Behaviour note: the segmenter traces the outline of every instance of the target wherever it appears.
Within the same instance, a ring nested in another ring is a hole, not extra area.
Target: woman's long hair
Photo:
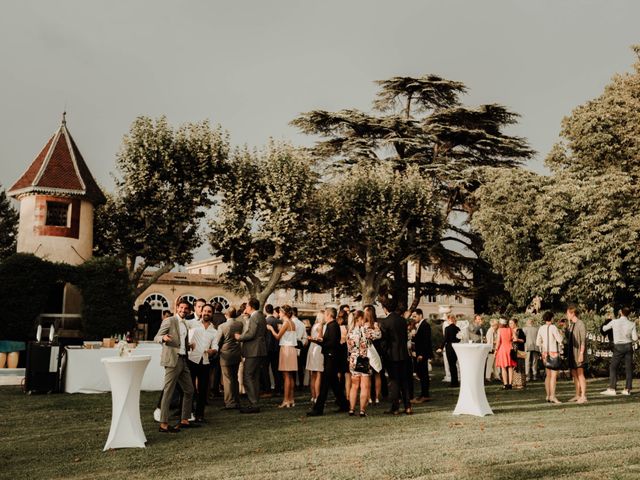
[[[370,305],[368,305],[364,307],[364,318],[365,324],[369,326],[369,328],[374,328],[374,326],[377,321],[377,319],[374,307]]]

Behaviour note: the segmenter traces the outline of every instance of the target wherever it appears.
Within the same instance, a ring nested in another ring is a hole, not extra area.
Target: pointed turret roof
[[[95,204],[104,203],[105,197],[89,170],[83,158],[67,128],[65,114],[63,114],[62,123],[30,166],[15,184],[8,190],[7,194],[14,197],[22,195],[35,193],[85,198]]]

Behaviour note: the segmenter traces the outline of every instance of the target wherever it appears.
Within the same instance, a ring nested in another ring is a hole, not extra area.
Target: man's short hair
[[[545,311],[542,316],[542,320],[545,322],[548,322],[553,320],[553,313],[550,311]]]
[[[394,297],[386,297],[384,298],[383,298],[381,303],[384,309],[388,311],[389,312],[396,312],[398,307],[398,302],[396,298]]]
[[[214,311],[214,306],[212,304],[208,303],[205,302],[205,303],[202,308],[203,308],[203,309],[207,307],[211,308],[212,312]]]
[[[192,305],[188,300],[186,297],[181,297],[178,301],[177,305],[179,306],[180,305],[185,304],[190,308],[188,309],[192,309]]]
[[[417,307],[414,311],[415,314],[416,312],[416,314],[421,316],[422,317],[423,317],[423,313],[422,309],[418,308]]]
[[[294,306],[295,307],[292,307],[293,316],[298,316],[298,308]]]
[[[280,308],[281,307],[278,306],[274,307],[274,312],[280,314]]]
[[[569,305],[567,308],[567,312],[569,312],[574,314],[577,316],[579,315],[579,311],[577,306],[575,305]]]
[[[248,301],[248,305],[254,310],[259,310],[260,308],[260,303],[258,299],[254,297],[250,297]]]
[[[264,308],[266,313],[270,315],[273,314],[274,310],[274,308],[272,304],[266,304]]]
[[[331,318],[336,319],[337,313],[337,312],[336,308],[332,307],[329,307],[325,309],[325,313],[327,313],[329,314]]]
[[[629,316],[631,312],[630,308],[625,306],[621,308],[621,312],[622,316],[628,317]]]
[[[207,304],[208,302],[203,298],[198,298],[195,302],[195,304],[200,303]]]
[[[213,308],[215,312],[222,312],[223,308],[223,306],[221,303],[217,302],[216,301],[213,305]]]

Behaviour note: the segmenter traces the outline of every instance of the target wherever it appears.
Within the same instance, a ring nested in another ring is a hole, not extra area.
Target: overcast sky
[[[96,179],[108,188],[113,186],[110,176],[121,140],[136,115],[167,116],[172,124],[209,118],[229,131],[234,144],[263,145],[270,136],[304,144],[310,141],[287,124],[299,113],[318,108],[333,110],[350,107],[368,110],[375,91],[373,81],[394,76],[436,74],[467,84],[466,104],[501,103],[523,116],[513,132],[526,137],[539,154],[529,166],[541,172],[543,159],[558,136],[561,121],[574,107],[600,94],[614,73],[628,71],[635,58],[628,46],[640,42],[640,1],[537,0],[525,1],[371,1],[328,0],[316,1],[97,1],[51,1],[3,0],[0,6],[0,184],[7,189],[21,175],[59,125],[62,111],[66,108],[68,126]]]

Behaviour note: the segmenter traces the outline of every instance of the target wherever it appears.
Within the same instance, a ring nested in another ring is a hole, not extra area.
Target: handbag
[[[369,362],[371,366],[376,372],[380,372],[382,369],[382,362],[380,357],[374,345],[370,344],[367,350],[367,355],[369,359]]]
[[[560,361],[561,361],[559,353],[556,354],[556,356],[551,356],[551,352],[547,352],[546,358],[544,362],[544,367],[554,370],[560,370]],[[550,345],[550,338],[549,334],[550,326],[547,326],[547,349]],[[558,348],[558,343],[556,339],[556,351]]]
[[[370,372],[370,362],[369,358],[361,356],[357,356],[354,371],[356,372],[364,374],[369,374]]]

